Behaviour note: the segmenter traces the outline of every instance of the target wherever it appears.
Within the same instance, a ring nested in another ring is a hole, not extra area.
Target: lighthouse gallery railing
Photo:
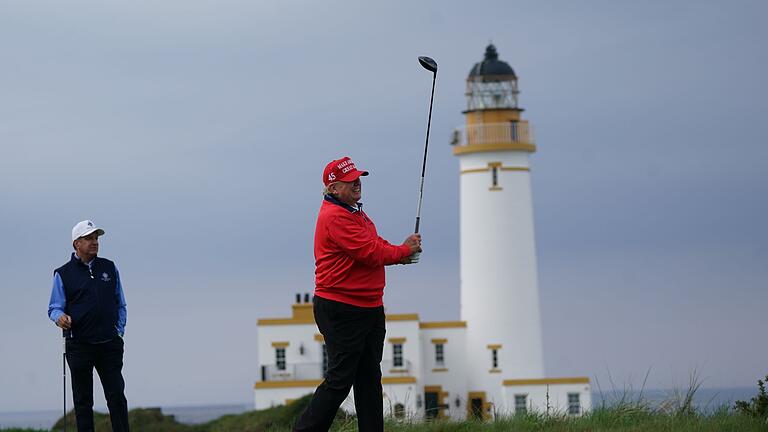
[[[532,127],[526,122],[519,122],[495,123],[467,126],[463,126],[455,129],[451,140],[451,144],[457,146],[465,146],[487,144],[522,143],[533,144],[534,142]]]

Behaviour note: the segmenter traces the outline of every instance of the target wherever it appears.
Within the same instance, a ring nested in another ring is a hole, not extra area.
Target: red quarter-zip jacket
[[[383,305],[383,292],[385,284],[385,271],[384,266],[398,263],[402,259],[411,255],[410,247],[403,245],[397,246],[391,244],[379,236],[373,222],[360,208],[355,209],[337,200],[331,196],[326,196],[320,208],[315,231],[314,253],[316,262],[316,284],[315,295],[326,299],[363,307],[377,307]]]

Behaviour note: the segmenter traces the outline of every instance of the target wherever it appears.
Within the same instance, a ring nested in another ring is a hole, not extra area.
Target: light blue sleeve
[[[119,272],[115,264],[116,288],[116,295],[118,299],[119,305],[117,329],[118,332],[121,337],[124,336],[127,319],[127,307],[126,303],[123,289],[120,277]]]
[[[48,313],[49,318],[55,323],[62,314],[63,316],[66,306],[66,299],[64,291],[63,282],[59,274],[54,272],[54,274],[52,290],[49,302]]]

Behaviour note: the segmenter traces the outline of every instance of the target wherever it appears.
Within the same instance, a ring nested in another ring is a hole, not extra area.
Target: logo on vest
[[[101,280],[105,282],[109,282],[111,279],[107,273],[102,273],[101,278]]]

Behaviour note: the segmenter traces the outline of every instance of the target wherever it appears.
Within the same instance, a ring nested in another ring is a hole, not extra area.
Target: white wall
[[[448,410],[443,412],[445,416],[458,420],[464,419],[466,415],[467,383],[466,340],[466,328],[457,327],[453,328],[427,328],[421,329],[421,336],[423,374],[422,389],[427,386],[441,386],[443,391],[448,393],[444,398],[444,403],[449,405]],[[448,339],[444,346],[444,366],[435,365],[435,350],[431,339]],[[435,372],[432,370],[442,368],[448,370]],[[458,396],[459,406],[454,403]]]
[[[514,394],[528,394],[528,400],[529,410],[541,412],[546,412],[547,406],[547,390],[549,391],[549,398],[550,412],[559,413],[567,413],[568,409],[568,393],[579,393],[582,413],[591,410],[592,406],[590,384],[550,384],[548,390],[546,385],[504,386],[505,398],[504,410],[501,414],[510,415],[514,414]]]
[[[401,321],[387,320],[386,325],[387,329],[383,354],[382,371],[383,377],[392,376],[412,376],[420,380],[421,376],[422,353],[419,332],[419,323],[417,320],[407,321]],[[408,374],[390,373],[393,357],[393,344],[389,340],[393,338],[406,338],[403,344],[403,359],[410,362],[411,368]]]
[[[273,342],[290,342],[286,350],[286,363],[290,365],[297,364],[320,364],[322,360],[322,342],[318,342],[314,338],[319,332],[315,324],[292,324],[290,325],[275,325],[259,326],[257,333],[258,359],[258,380],[261,379],[260,365],[275,365],[275,349],[272,345]],[[300,354],[300,348],[303,344],[304,354]],[[318,374],[317,378],[322,378]]]

